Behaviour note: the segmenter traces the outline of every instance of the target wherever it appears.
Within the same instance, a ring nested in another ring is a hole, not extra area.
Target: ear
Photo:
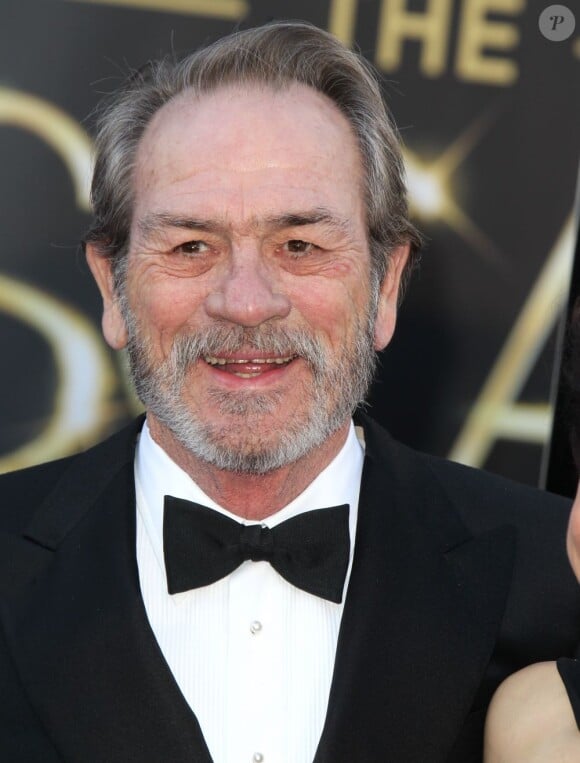
[[[102,330],[107,343],[114,349],[119,350],[124,348],[127,343],[127,329],[119,305],[119,301],[113,286],[113,278],[110,258],[102,254],[94,244],[86,243],[86,256],[89,267],[97,284],[103,300]]]
[[[402,275],[410,253],[410,244],[405,244],[395,248],[390,254],[388,268],[380,288],[379,302],[374,332],[374,350],[382,350],[387,346],[393,335],[396,323],[398,299]]]
[[[579,484],[569,520],[566,543],[569,560],[576,576],[580,582],[580,482]]]

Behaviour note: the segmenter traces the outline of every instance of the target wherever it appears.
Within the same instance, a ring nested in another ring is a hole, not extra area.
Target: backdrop
[[[380,374],[371,394],[371,412],[399,438],[416,447],[490,469],[535,484],[541,477],[542,448],[549,439],[559,319],[568,297],[575,226],[572,213],[577,170],[580,117],[579,85],[580,39],[577,32],[563,42],[550,41],[541,34],[537,18],[549,2],[515,0],[2,0],[0,7],[0,225],[2,236],[0,255],[0,470],[6,471],[85,448],[121,425],[138,407],[125,382],[123,360],[107,349],[100,336],[100,302],[77,244],[89,220],[88,189],[91,155],[90,114],[101,95],[114,89],[130,69],[171,50],[182,53],[225,34],[275,18],[301,18],[327,29],[361,50],[383,75],[384,92],[404,139],[414,218],[428,239],[421,266],[402,308],[395,338],[382,357]]]

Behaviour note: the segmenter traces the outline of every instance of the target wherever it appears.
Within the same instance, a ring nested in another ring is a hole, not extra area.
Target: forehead
[[[225,210],[249,206],[254,215],[260,213],[259,207],[271,205],[274,211],[280,211],[277,207],[295,203],[289,197],[301,197],[301,207],[313,204],[360,205],[362,194],[362,164],[356,138],[347,119],[329,98],[305,86],[296,84],[282,91],[259,87],[224,87],[207,94],[197,95],[188,91],[175,98],[158,111],[148,126],[138,148],[134,178],[135,208],[165,205],[182,206],[185,213],[190,202],[212,205],[218,193]]]

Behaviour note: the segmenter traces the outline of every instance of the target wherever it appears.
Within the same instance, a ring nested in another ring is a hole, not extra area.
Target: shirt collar
[[[168,494],[205,505],[237,521],[243,521],[210,498],[168,455],[154,440],[145,421],[137,446],[135,458],[135,477],[137,496],[137,508],[143,521],[159,562],[163,567],[163,517],[164,497]],[[350,507],[350,524],[351,552],[355,535],[360,485],[364,455],[364,443],[358,430],[351,422],[346,440],[340,451],[321,473],[306,487],[304,491],[283,508],[266,518],[263,523],[270,527],[308,510],[329,507],[348,503]]]

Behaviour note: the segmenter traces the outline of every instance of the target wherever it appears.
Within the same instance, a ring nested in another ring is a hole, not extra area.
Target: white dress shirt
[[[137,503],[137,557],[141,589],[148,618],[166,661],[180,689],[198,719],[214,763],[312,763],[325,721],[343,606],[299,590],[280,576],[267,562],[246,561],[225,579],[201,588],[174,595],[168,595],[163,552],[163,507],[166,494],[200,503],[240,522],[240,518],[214,503],[154,441],[145,422],[136,451],[135,472]],[[345,592],[351,570],[364,451],[352,424],[346,442],[335,458],[296,499],[263,521],[269,528],[304,511],[349,503],[351,550]]]

